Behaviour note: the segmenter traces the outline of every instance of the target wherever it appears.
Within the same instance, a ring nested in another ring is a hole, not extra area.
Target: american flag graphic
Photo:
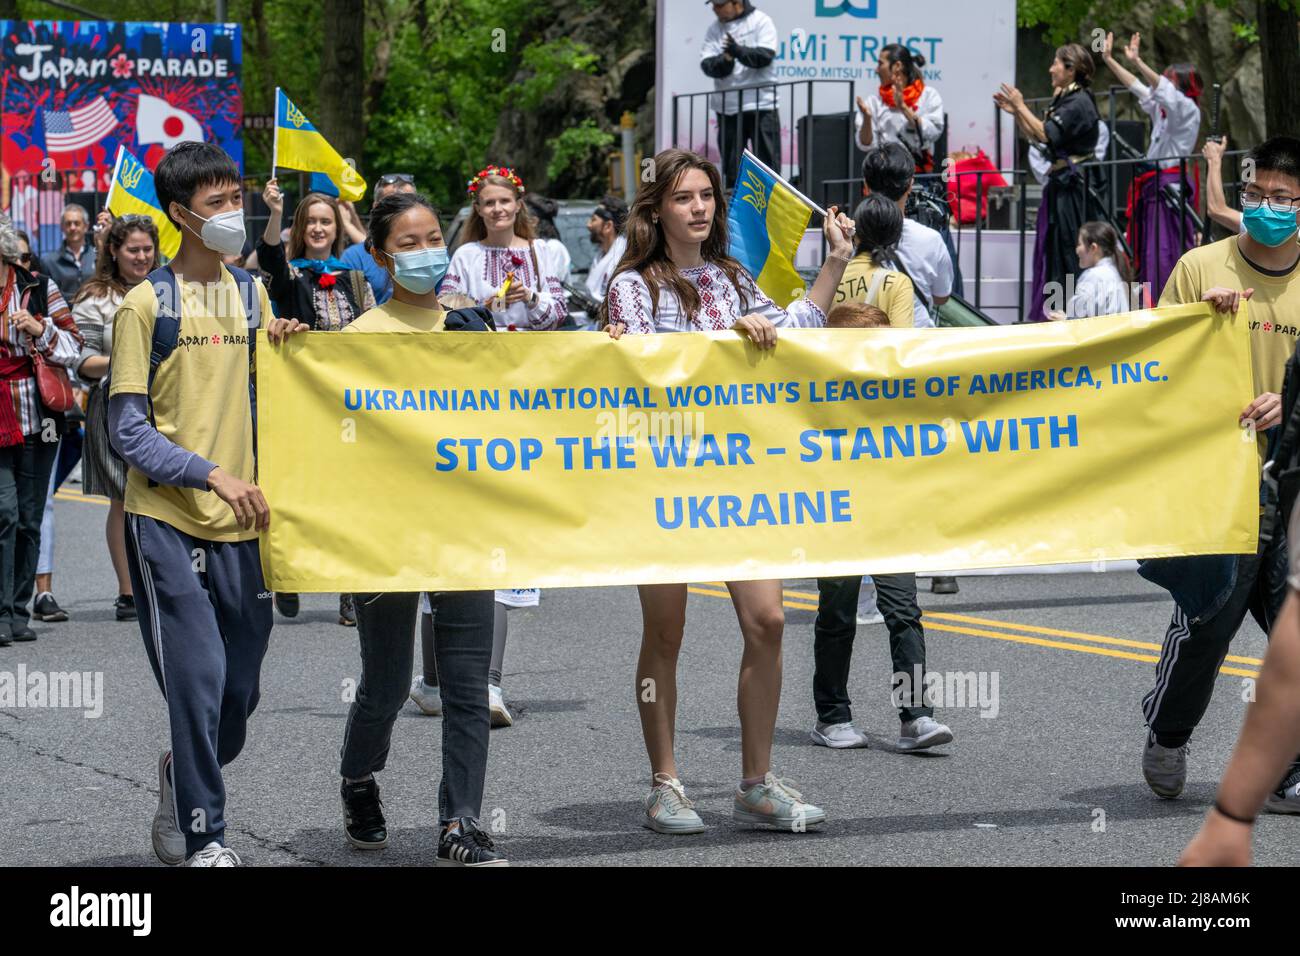
[[[120,122],[102,95],[85,104],[70,111],[43,110],[47,152],[55,153],[75,151],[93,145],[114,129]]]

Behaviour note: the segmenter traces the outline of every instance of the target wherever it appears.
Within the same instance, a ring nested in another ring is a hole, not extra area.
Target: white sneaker
[[[943,744],[950,743],[953,739],[953,735],[949,727],[938,722],[931,717],[925,716],[903,724],[897,746],[899,751],[908,752],[924,749]]]
[[[242,861],[234,851],[214,841],[185,860],[185,867],[234,867],[242,865]]]
[[[696,834],[704,831],[704,824],[694,809],[694,803],[687,798],[681,781],[662,773],[654,773],[653,778],[654,785],[645,802],[645,814],[643,825],[658,833],[677,835],[682,834]]]
[[[422,675],[415,677],[412,683],[409,696],[423,714],[430,716],[440,716],[442,712],[442,704],[439,686],[427,684]]]
[[[777,777],[768,771],[763,782],[746,790],[737,790],[733,802],[733,821],[754,826],[767,826],[793,832],[803,832],[809,827],[821,825],[826,819],[826,813],[821,808],[803,801],[802,794],[793,788],[790,782]]]
[[[818,722],[810,734],[814,743],[827,747],[835,749],[864,748],[869,746],[868,738],[854,727],[851,722],[828,724]]]
[[[866,606],[860,605],[857,610],[856,619],[857,625],[871,625],[884,623],[884,618],[882,613],[878,609],[873,601],[871,604]]]
[[[171,751],[164,751],[158,761],[159,788],[160,794],[158,806],[152,823],[151,832],[153,849],[159,860],[167,866],[177,866],[185,861],[185,839],[176,822],[174,797],[169,772],[172,760]]]
[[[505,704],[501,687],[499,685],[489,684],[489,698],[490,726],[495,728],[512,726],[513,718]]]

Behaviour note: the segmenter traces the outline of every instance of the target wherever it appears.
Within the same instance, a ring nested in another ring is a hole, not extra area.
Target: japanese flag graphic
[[[205,137],[201,125],[193,115],[171,105],[161,98],[142,93],[139,97],[136,117],[137,137],[140,145],[162,144],[166,149],[185,141],[204,141]]]

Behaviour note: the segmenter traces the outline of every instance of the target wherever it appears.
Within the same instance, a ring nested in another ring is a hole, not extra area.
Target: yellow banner
[[[270,588],[303,592],[479,589],[756,579],[958,569],[1256,550],[1258,458],[1254,436],[1238,426],[1238,415],[1253,398],[1246,314],[1226,318],[1199,304],[1028,327],[784,331],[774,352],[761,352],[734,333],[628,336],[618,341],[586,333],[302,333],[277,349],[258,341],[259,475],[273,514],[261,551]]]

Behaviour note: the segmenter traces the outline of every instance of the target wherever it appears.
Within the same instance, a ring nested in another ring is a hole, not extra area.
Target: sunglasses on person
[[[34,257],[34,255],[30,252],[20,254],[17,258],[18,262],[24,265],[30,265]]]
[[[399,183],[414,185],[414,178],[412,174],[402,173],[391,173],[382,175],[377,182],[377,186],[390,186]]]
[[[126,223],[140,222],[148,225],[152,225],[153,221],[151,216],[146,214],[125,214],[116,218],[120,221]]]

